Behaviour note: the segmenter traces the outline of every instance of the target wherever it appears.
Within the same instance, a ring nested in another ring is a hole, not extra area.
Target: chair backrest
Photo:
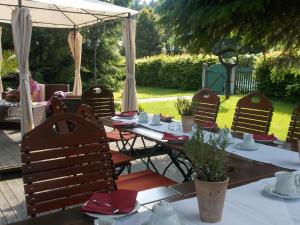
[[[81,104],[78,108],[76,113],[81,116],[87,120],[88,120],[96,124],[100,124],[101,123],[102,125],[102,122],[96,118],[96,117],[91,107],[85,104]]]
[[[255,92],[254,92],[240,99],[239,100],[236,106],[235,112],[231,129],[239,133],[265,134],[268,134],[272,117],[273,111],[273,107],[272,103],[265,95]]]
[[[300,139],[300,105],[298,105],[294,110],[292,114],[291,120],[287,137],[287,141],[292,142],[297,142],[297,139]]]
[[[55,96],[54,96],[48,101],[50,101],[49,106],[53,114],[61,113],[66,112],[67,108],[67,107],[59,97]]]
[[[196,125],[197,124],[201,124],[206,121],[216,122],[217,115],[219,110],[220,103],[220,99],[218,95],[214,92],[208,89],[203,89],[199,91],[193,96],[192,102],[193,100],[194,108],[193,113]]]
[[[114,116],[113,115],[115,114],[113,93],[105,88],[101,86],[93,86],[83,93],[81,99],[82,97],[82,103],[91,106],[92,109],[94,113],[97,118]]]
[[[42,124],[23,136],[21,147],[22,170],[27,210],[28,214],[33,216],[39,213],[55,209],[63,208],[71,205],[75,205],[87,201],[92,193],[96,191],[105,192],[109,192],[115,189],[115,183],[113,179],[113,170],[111,156],[107,142],[104,128],[96,125],[75,114],[63,113],[54,115],[48,119]],[[59,121],[67,121],[73,124],[74,129],[67,133],[60,133],[53,127]]]
[[[48,101],[51,97],[53,94],[54,93],[57,91],[69,92],[69,85],[67,84],[45,84],[45,100]]]

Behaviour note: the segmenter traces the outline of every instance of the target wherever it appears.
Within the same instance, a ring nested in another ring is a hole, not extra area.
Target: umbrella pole
[[[22,6],[22,0],[18,0],[18,4],[21,9]]]

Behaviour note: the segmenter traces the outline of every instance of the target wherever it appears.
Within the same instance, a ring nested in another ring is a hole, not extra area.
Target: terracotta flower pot
[[[197,197],[200,216],[200,218],[203,222],[214,223],[215,223],[221,220],[224,204],[226,192],[229,180],[229,178],[222,182],[207,182],[196,179],[193,181],[195,181],[195,185]]]
[[[194,116],[187,116],[181,115],[182,124],[183,132],[191,132],[194,122]]]

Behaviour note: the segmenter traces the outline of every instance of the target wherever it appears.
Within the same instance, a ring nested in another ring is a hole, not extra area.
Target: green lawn
[[[151,87],[144,87],[138,86],[137,89],[137,95],[138,99],[153,98],[157,98],[172,97],[176,96],[176,97],[181,95],[183,96],[192,95],[196,92],[194,91],[178,91],[178,89],[166,89]],[[118,90],[120,91],[114,93],[114,96],[116,100],[120,100],[121,98],[121,94],[122,90]]]
[[[289,103],[287,103],[280,101],[273,101],[274,111],[270,131],[270,133],[274,133],[280,140],[285,140],[288,131],[288,127],[290,122],[291,115],[294,105]],[[233,96],[228,100],[224,100],[222,97],[219,113],[217,118],[217,122],[220,127],[225,127],[223,126],[231,127],[233,117],[236,104],[238,100],[241,96]],[[149,113],[161,113],[164,115],[171,115],[175,117],[175,119],[181,119],[177,112],[174,105],[175,101],[164,101],[162,102],[156,102],[144,103],[140,104],[145,111]]]

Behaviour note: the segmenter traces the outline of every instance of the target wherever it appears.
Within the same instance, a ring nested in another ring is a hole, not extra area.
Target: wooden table
[[[276,172],[282,170],[288,170],[270,164],[264,163],[259,162],[245,158],[229,153],[227,153],[228,157],[228,162],[229,170],[228,175],[230,178],[230,186],[235,187],[240,185],[245,184],[264,178],[272,176]],[[151,137],[140,132],[136,129],[125,129],[128,131],[132,132],[149,140],[156,142],[162,151],[169,156],[173,163],[184,178],[184,181],[189,181],[191,177],[192,171],[190,165],[183,165],[184,162],[177,159],[181,157],[186,158],[184,152],[184,143],[170,143],[158,140]],[[102,121],[104,125],[112,127],[113,120],[110,118],[103,118]],[[295,148],[295,145],[287,144],[279,147],[288,149]],[[189,166],[190,168],[187,172],[183,169],[183,166]],[[241,138],[241,136],[233,132],[233,137]],[[152,149],[149,150],[145,149],[150,154],[152,153]],[[137,127],[148,129],[138,125]],[[162,174],[164,175],[166,171]]]

